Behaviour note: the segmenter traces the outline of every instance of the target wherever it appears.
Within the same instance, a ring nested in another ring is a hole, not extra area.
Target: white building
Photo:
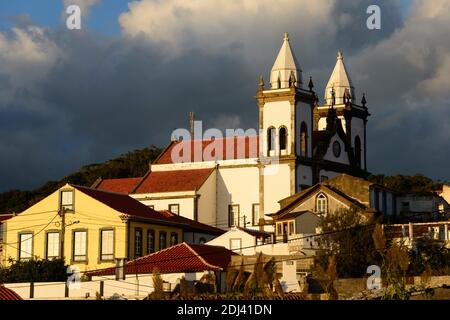
[[[157,210],[169,210],[200,222],[223,228],[238,226],[273,231],[271,218],[266,215],[279,211],[279,201],[324,180],[334,177],[341,173],[348,173],[354,176],[364,177],[368,175],[366,164],[366,128],[368,113],[364,96],[360,105],[356,104],[355,89],[346,70],[340,51],[325,92],[324,103],[320,105],[311,78],[305,90],[303,83],[302,69],[292,50],[287,32],[271,71],[269,88],[265,88],[262,76],[256,96],[259,113],[259,134],[219,139],[213,134],[204,140],[201,132],[191,130],[189,137],[195,136],[193,140],[188,139],[171,141],[161,154],[151,165],[149,172],[141,180],[127,179],[102,180],[95,184],[97,188],[128,193],[133,197]]]

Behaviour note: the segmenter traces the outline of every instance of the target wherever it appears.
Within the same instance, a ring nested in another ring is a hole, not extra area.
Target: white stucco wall
[[[217,193],[216,186],[217,170],[214,170],[203,184],[198,191],[198,221],[207,224],[215,226],[216,220],[216,201]]]
[[[276,169],[276,173],[272,174],[264,175],[264,214],[274,213],[279,210],[279,205],[278,201],[287,197],[291,195],[290,186],[290,169],[288,164],[278,164]]]
[[[240,213],[240,222],[243,223],[243,216],[246,215],[246,221],[251,223],[252,213],[252,204],[259,204],[259,169],[255,166],[251,167],[225,168],[219,166],[217,176],[217,214],[216,221],[213,225],[220,228],[228,228],[228,205],[235,204],[239,205]]]
[[[345,145],[341,138],[339,137],[337,133],[332,137],[327,151],[324,157],[325,160],[327,160],[344,164],[350,164],[347,152],[345,150]],[[338,141],[340,145],[341,149],[341,151],[339,157],[335,157],[335,156],[333,152],[333,145],[335,141]]]
[[[155,210],[169,210],[169,204],[179,204],[180,215],[190,219],[194,219],[194,200],[195,192],[193,191],[191,192],[184,192],[162,193],[135,194],[129,195],[148,206],[153,205]]]
[[[300,185],[306,185],[311,186],[314,184],[312,183],[313,179],[312,168],[308,166],[300,165],[297,168],[297,179],[296,192],[300,191]]]
[[[307,126],[307,134],[308,138],[307,143],[307,156],[312,158],[312,130],[313,128],[311,120],[312,120],[311,109],[310,105],[303,102],[296,102],[296,133],[295,137],[296,143],[295,142],[296,147],[296,151],[299,156],[301,154],[300,150],[301,144],[301,125],[304,121]]]
[[[263,116],[263,124],[264,132],[267,132],[268,128],[272,126],[276,129],[277,134],[277,138],[275,142],[275,150],[278,151],[279,150],[278,139],[278,130],[281,126],[285,126],[287,129],[287,140],[288,142],[286,148],[288,155],[291,151],[290,150],[291,146],[289,142],[291,138],[293,133],[291,130],[291,105],[289,101],[279,101],[275,102],[268,102],[264,105]],[[264,151],[264,155],[268,156],[267,155],[267,151],[266,140],[265,142]]]

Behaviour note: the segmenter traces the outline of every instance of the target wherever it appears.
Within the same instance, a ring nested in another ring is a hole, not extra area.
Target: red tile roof
[[[195,272],[225,270],[231,261],[231,256],[236,255],[235,253],[223,247],[206,245],[197,245],[182,243],[177,245],[137,259],[128,262],[125,267],[126,274],[150,274],[156,271],[163,273],[176,273]],[[92,276],[115,275],[115,267],[104,269],[88,272],[87,275]]]
[[[137,178],[132,178],[110,179],[102,179],[100,183],[96,188],[96,189],[115,192],[118,193],[128,194],[132,192],[133,190],[142,179],[141,177]]]
[[[9,219],[13,217],[13,215],[11,214],[1,214],[0,217],[0,223]]]
[[[204,224],[194,220],[180,216],[171,212],[167,210],[161,210],[157,212],[159,212],[163,215],[169,219],[182,223],[186,224],[188,227],[183,230],[190,231],[198,231],[209,234],[213,234],[220,235],[226,232],[225,230],[210,226],[211,225]]]
[[[198,190],[214,170],[214,168],[210,168],[206,169],[179,170],[169,171],[158,171],[150,172],[145,176],[140,184],[133,193],[152,193],[165,192],[188,191]]]
[[[255,135],[255,136],[220,138],[213,140],[196,140],[174,141],[169,144],[159,157],[155,160],[154,164],[168,164],[176,162],[172,158],[172,152],[174,152],[174,156],[178,156],[177,152],[188,148],[190,144],[191,150],[190,161],[186,162],[195,162],[221,160],[256,158],[258,157],[259,149],[259,136]],[[212,152],[214,146],[219,146],[223,149],[221,155]],[[198,157],[193,157],[196,155],[196,150],[200,150]],[[178,155],[183,159],[183,154]],[[227,152],[227,148],[230,148],[229,152]],[[205,149],[210,145],[209,149]],[[178,145],[177,149],[174,148]]]
[[[2,285],[0,285],[0,300],[23,300],[17,293],[12,290],[7,288]]]
[[[98,190],[86,187],[76,185],[72,185],[74,188],[99,201],[113,209],[121,213],[136,217],[154,221],[155,223],[170,224],[174,224],[181,225],[174,221],[169,220],[165,216],[154,210],[146,206],[140,202],[134,199],[127,195],[106,191]]]

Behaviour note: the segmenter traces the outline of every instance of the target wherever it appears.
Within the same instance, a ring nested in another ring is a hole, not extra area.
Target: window
[[[307,156],[307,127],[304,121],[301,125],[300,142],[300,151],[302,156]]]
[[[74,231],[73,250],[73,261],[80,262],[88,261],[87,260],[87,232],[85,231]]]
[[[356,165],[359,167],[361,167],[361,141],[358,135],[357,137],[356,135],[355,140],[355,157]]]
[[[135,256],[138,257],[142,256],[142,230],[140,229],[135,229]]]
[[[321,194],[317,197],[317,212],[322,213],[326,213],[327,211],[327,199],[325,195]]]
[[[259,225],[259,204],[253,204],[252,207],[252,222],[253,226],[255,226]]]
[[[286,129],[285,127],[281,127],[279,130],[279,144],[280,150],[286,150],[286,146],[287,134]]]
[[[341,146],[339,142],[338,141],[334,141],[332,148],[333,148],[333,153],[336,158],[338,158],[341,154]]]
[[[148,230],[147,233],[147,254],[149,254],[155,252],[155,232],[152,230]]]
[[[33,235],[34,234],[30,233],[19,234],[19,239],[20,243],[19,244],[19,260],[28,260],[32,258],[33,254],[32,255],[33,243]]]
[[[72,190],[62,190],[60,194],[60,198],[61,210],[65,209],[66,210],[74,210],[74,194]]]
[[[230,250],[234,251],[235,250],[240,251],[242,246],[241,244],[242,240],[242,239],[238,238],[240,239],[230,239]]]
[[[166,236],[166,232],[161,231],[159,234],[159,249],[162,250],[166,248],[167,247]]]
[[[277,235],[280,236],[282,235],[282,225],[283,224],[279,223],[277,225]]]
[[[289,223],[289,235],[295,234],[294,233],[294,223],[295,222],[291,221]]]
[[[179,215],[179,204],[169,204],[169,211],[175,214]]]
[[[229,205],[229,227],[239,226],[239,205]]]
[[[101,230],[101,260],[103,261],[107,261],[114,260],[114,230]]]
[[[178,243],[178,234],[176,232],[172,232],[171,234],[170,241],[170,245],[173,246],[177,245]]]
[[[46,249],[47,247],[46,254],[46,258],[49,259],[59,258],[60,254],[60,236],[59,232],[49,232],[47,233],[46,242]]]
[[[268,155],[270,155],[270,151],[273,150],[274,150],[275,140],[275,128],[271,127],[268,129],[267,136]]]

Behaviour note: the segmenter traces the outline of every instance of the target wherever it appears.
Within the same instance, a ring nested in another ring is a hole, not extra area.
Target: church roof
[[[164,171],[149,171],[144,177],[139,185],[133,192],[134,194],[145,193],[177,192],[182,191],[194,191],[199,189],[215,169],[214,166],[213,168],[201,169],[178,170]]]
[[[255,135],[256,136],[245,136],[243,140],[242,137],[234,137],[220,138],[212,140],[196,140],[174,141],[171,142],[154,162],[154,164],[170,164],[175,163],[173,157],[178,155],[185,160],[180,162],[196,162],[222,160],[257,158],[259,153],[259,136]],[[222,147],[222,154],[216,154],[211,152],[214,145]],[[191,149],[190,155],[185,156],[179,153],[180,149],[187,150]],[[196,155],[195,152],[202,153]],[[231,151],[227,152],[229,147]]]
[[[332,96],[332,91],[334,87],[336,99],[336,104],[343,104],[343,99],[344,93],[347,88],[353,100],[355,97],[353,84],[349,76],[343,61],[343,56],[341,51],[339,51],[334,69],[328,82],[325,91],[325,97],[327,104],[331,104]]]
[[[118,193],[129,194],[130,194],[142,179],[142,177],[138,177],[140,178],[129,178],[107,179],[101,179],[101,180],[95,187],[95,189],[114,192]]]
[[[278,89],[278,78],[281,83],[281,88],[289,88],[289,79],[292,73],[294,73],[296,81],[300,84],[302,83],[300,65],[297,60],[290,46],[288,33],[284,34],[283,42],[274,64],[271,70],[270,80],[271,88],[274,89]],[[299,87],[302,85],[296,85]]]

